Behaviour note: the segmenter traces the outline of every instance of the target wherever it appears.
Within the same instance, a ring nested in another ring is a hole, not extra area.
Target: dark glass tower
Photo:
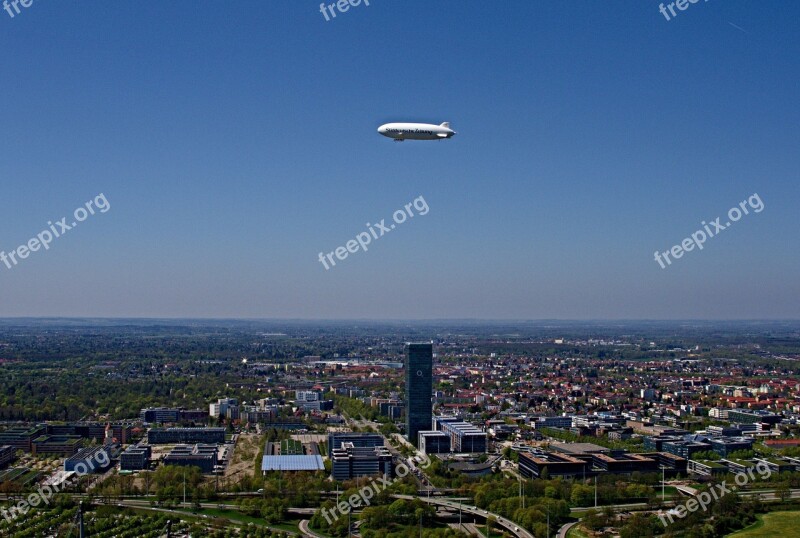
[[[432,429],[432,363],[433,347],[432,343],[409,343],[406,350],[405,371],[406,432],[408,439],[414,446],[418,446],[418,432]]]

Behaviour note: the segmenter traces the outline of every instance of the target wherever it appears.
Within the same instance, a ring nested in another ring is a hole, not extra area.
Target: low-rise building
[[[532,422],[532,426],[536,429],[547,428],[557,428],[566,429],[572,426],[574,416],[556,416],[554,417],[540,417],[534,422]]]
[[[120,470],[125,471],[145,470],[149,468],[152,455],[152,448],[148,445],[132,445],[123,452],[120,457]]]
[[[739,437],[721,437],[709,439],[712,450],[721,456],[726,457],[733,452],[745,450],[751,450],[754,442],[753,438]]]
[[[594,467],[613,474],[630,474],[634,472],[639,472],[644,473],[657,471],[659,467],[658,461],[652,458],[638,454],[618,454],[612,455],[596,453],[592,455],[592,462]]]
[[[706,461],[688,460],[688,472],[704,476],[708,476],[723,475],[728,473],[728,468],[726,465],[713,461]]]
[[[32,440],[32,455],[56,455],[66,457],[74,456],[83,446],[83,440],[80,436],[74,435],[44,435]]]
[[[782,419],[781,415],[776,414],[761,410],[737,409],[730,409],[728,412],[728,420],[733,423],[740,424],[753,424],[760,423],[772,425],[780,423]]]
[[[0,446],[0,469],[4,468],[16,458],[15,454],[16,450],[15,447],[8,445]]]
[[[644,450],[649,451],[655,451],[659,452],[664,451],[664,443],[671,442],[679,442],[683,440],[683,437],[679,435],[654,435],[644,437],[643,446]]]
[[[164,465],[189,466],[194,466],[199,467],[204,474],[212,473],[218,463],[217,455],[218,451],[217,445],[211,445],[198,444],[194,445],[177,445],[163,460]]]
[[[392,477],[392,455],[386,447],[355,447],[353,443],[345,442],[338,448],[332,449],[330,453],[332,464],[332,478],[342,481],[362,476],[378,476]]]
[[[695,454],[699,452],[705,452],[711,450],[711,444],[706,442],[681,440],[679,441],[674,441],[664,442],[662,446],[664,451],[681,457],[689,460]]]
[[[149,444],[171,444],[175,443],[190,444],[211,444],[216,443],[221,444],[225,442],[225,428],[217,427],[211,427],[207,428],[153,428],[148,431],[148,440]]]
[[[487,434],[468,422],[433,419],[437,430],[441,431],[450,437],[450,446],[452,451],[458,453],[485,453],[487,450]]]
[[[65,472],[76,472],[80,474],[97,473],[107,470],[111,464],[111,447],[97,446],[81,448],[77,453],[70,457],[65,459],[63,468]]]
[[[140,420],[145,423],[174,423],[179,421],[180,410],[177,408],[170,408],[161,407],[157,408],[148,408],[140,410]]]
[[[311,401],[297,401],[297,406],[305,411],[329,411],[333,409],[334,405],[334,400],[313,400]]]
[[[666,452],[657,452],[653,453],[642,453],[641,455],[656,460],[660,468],[668,472],[667,474],[671,476],[681,475],[685,476],[687,472],[688,460],[679,456]]]
[[[31,427],[16,427],[10,428],[0,433],[0,445],[7,445],[26,452],[32,452],[32,440],[48,432],[45,425],[38,425]]]
[[[335,432],[328,435],[328,450],[331,451],[337,448],[341,448],[341,443],[350,443],[357,448],[362,448],[383,447],[385,444],[385,439],[381,434],[362,432]]]
[[[451,448],[450,443],[450,437],[443,432],[439,431],[420,431],[418,435],[418,444],[420,451],[426,454],[432,454],[449,453]]]
[[[564,454],[551,453],[539,454],[534,454],[523,452],[519,452],[519,470],[521,475],[526,478],[541,478],[544,473],[547,477],[552,478],[559,476],[563,477],[586,476],[595,474],[590,471],[590,465],[585,460]]]

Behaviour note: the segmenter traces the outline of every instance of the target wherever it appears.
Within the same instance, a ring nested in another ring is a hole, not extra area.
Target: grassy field
[[[800,537],[800,526],[798,526],[798,518],[800,518],[800,511],[789,511],[785,512],[775,512],[759,515],[756,523],[745,529],[729,535],[729,538],[765,538],[778,536],[784,538]]]

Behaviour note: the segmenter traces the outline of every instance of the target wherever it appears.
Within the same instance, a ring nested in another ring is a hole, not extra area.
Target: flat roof
[[[310,471],[325,470],[321,455],[288,455],[286,456],[263,456],[261,467],[262,471],[271,471],[275,470],[284,471]]]
[[[591,443],[555,443],[550,446],[559,452],[571,454],[584,454],[605,453],[610,452],[610,449]]]

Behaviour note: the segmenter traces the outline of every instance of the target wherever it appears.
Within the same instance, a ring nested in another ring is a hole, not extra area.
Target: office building
[[[556,416],[554,417],[540,417],[534,422],[532,422],[532,426],[536,429],[545,428],[559,428],[566,429],[572,426],[573,416]]]
[[[229,405],[226,410],[225,417],[231,420],[238,420],[240,417],[240,407],[238,406]]]
[[[275,418],[278,414],[277,409],[261,409],[256,406],[244,406],[244,407],[240,414],[241,423],[249,423],[253,424],[267,422]]]
[[[180,410],[176,408],[168,408],[161,407],[157,408],[148,408],[140,410],[140,420],[145,423],[174,423],[179,421]]]
[[[406,436],[411,444],[417,444],[419,431],[430,429],[432,417],[432,377],[433,343],[408,343],[405,360],[405,384]]]
[[[705,431],[712,437],[736,437],[741,436],[743,431],[741,427],[731,426],[718,426],[712,425],[707,427]]]
[[[712,450],[719,455],[724,458],[730,455],[731,453],[739,451],[751,450],[754,443],[753,438],[737,437],[714,437],[707,440],[710,442]]]
[[[679,441],[673,441],[663,442],[663,451],[667,452],[686,459],[691,459],[693,455],[699,452],[706,452],[711,450],[711,445],[712,444],[700,441],[683,440]]]
[[[387,402],[380,402],[378,405],[380,414],[388,417],[393,420],[399,419],[402,415],[404,411],[404,403],[395,401],[389,401]]]
[[[641,453],[639,455],[656,460],[660,469],[664,470],[667,476],[675,476],[680,474],[685,476],[687,471],[687,459],[665,452],[656,452],[654,453]]]
[[[8,445],[0,446],[0,469],[5,467],[15,459],[15,455],[16,449],[13,447]]]
[[[76,435],[44,435],[32,440],[32,455],[57,455],[65,457],[70,457],[76,454],[83,446],[83,441],[81,437]]]
[[[79,423],[67,423],[63,424],[53,423],[46,424],[46,433],[50,435],[76,435],[82,438],[95,441],[100,444],[104,444],[110,439],[116,440],[117,443],[124,444],[130,441],[132,434],[132,426],[129,424],[114,424],[91,422],[83,422]]]
[[[361,448],[366,448],[383,447],[385,444],[385,439],[381,434],[361,432],[337,432],[328,434],[328,450],[331,451],[335,448],[341,448],[342,443],[351,443],[354,447]]]
[[[709,417],[724,420],[728,420],[729,416],[729,410],[722,408],[713,408],[709,410]]]
[[[355,447],[353,443],[345,442],[340,447],[330,451],[332,466],[332,475],[335,480],[343,481],[362,476],[370,476],[379,475],[392,478],[392,456],[386,447]]]
[[[678,435],[655,435],[653,436],[645,436],[644,439],[643,446],[644,450],[659,452],[664,451],[663,445],[667,442],[679,442],[683,440],[683,437]]]
[[[152,451],[150,445],[132,445],[123,452],[120,457],[120,471],[128,471],[145,470],[149,468],[150,462],[152,455]]]
[[[437,430],[442,432],[450,438],[450,447],[452,452],[461,453],[485,453],[487,450],[487,434],[475,426],[467,422],[453,421],[449,418],[440,420],[438,416],[434,422]]]
[[[225,428],[217,427],[213,428],[152,428],[148,433],[148,440],[149,444],[211,444],[216,443],[221,444],[225,442]]]
[[[297,403],[304,402],[311,402],[321,400],[320,395],[317,391],[309,390],[297,390],[295,399]]]
[[[212,473],[218,463],[217,456],[218,449],[216,445],[211,445],[198,444],[194,445],[177,445],[163,460],[164,465],[187,466],[195,466],[200,468],[202,473]]]
[[[705,461],[689,460],[687,467],[688,472],[699,475],[706,476],[724,475],[724,474],[728,473],[728,468],[725,464],[713,461]]]
[[[590,471],[591,467],[590,463],[582,459],[564,454],[549,453],[543,454],[533,454],[525,452],[519,452],[519,471],[522,476],[526,478],[541,478],[543,474],[550,478],[559,477],[570,477],[592,475]]]
[[[316,454],[314,455],[291,455],[263,456],[261,468],[263,474],[273,471],[285,472],[308,471],[321,471],[325,469],[321,455]]]
[[[728,412],[728,419],[731,423],[740,424],[755,424],[759,423],[773,425],[780,423],[782,419],[781,415],[774,414],[766,411],[760,410],[736,409],[730,409]]]
[[[95,446],[80,449],[77,453],[70,457],[65,459],[64,464],[64,471],[69,472],[76,472],[80,474],[97,473],[107,470],[111,464],[111,447]]]
[[[238,408],[238,399],[234,398],[220,398],[217,402],[210,404],[209,409],[209,415],[216,418],[229,416],[229,408],[234,407]]]
[[[269,428],[293,430],[304,430],[308,428],[308,425],[298,419],[292,418],[282,418],[278,417],[262,423],[265,428]]]
[[[334,406],[334,400],[318,400],[302,401],[298,400],[296,403],[299,408],[305,411],[328,411],[333,410]]]
[[[644,473],[651,472],[655,472],[659,470],[659,463],[656,459],[638,454],[616,454],[612,455],[600,453],[594,453],[592,456],[592,463],[594,468],[599,469],[612,474],[630,474],[634,472],[639,472]]]
[[[450,436],[441,431],[420,431],[418,435],[418,444],[419,450],[425,454],[430,454],[449,453],[451,448],[450,443]]]
[[[0,433],[0,446],[7,445],[12,447],[16,450],[22,450],[25,452],[32,452],[32,441],[47,432],[45,425],[38,425],[33,427],[14,427]]]

